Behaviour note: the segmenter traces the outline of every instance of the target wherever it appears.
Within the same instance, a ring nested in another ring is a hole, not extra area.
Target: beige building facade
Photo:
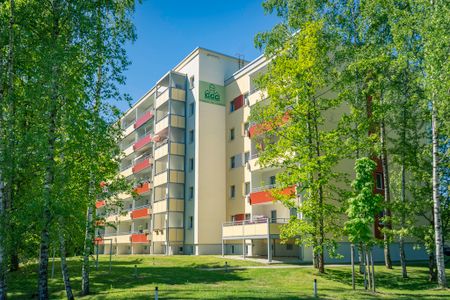
[[[122,116],[120,123],[124,133],[120,146],[123,151],[120,174],[135,185],[136,196],[121,193],[122,208],[108,207],[108,200],[97,201],[97,214],[105,217],[106,221],[115,225],[97,229],[97,248],[100,253],[129,254],[184,254],[195,255],[212,254],[254,256],[262,256],[271,261],[273,257],[289,257],[305,261],[312,261],[311,249],[296,245],[292,242],[281,243],[279,237],[280,227],[298,212],[275,201],[270,192],[276,185],[276,175],[280,170],[259,167],[255,127],[247,121],[253,105],[260,101],[269,101],[265,92],[256,88],[254,79],[267,69],[267,60],[262,56],[250,62],[202,48],[197,48],[166,74]],[[412,244],[407,246],[407,253],[419,258],[426,257],[423,251],[415,252]],[[349,260],[349,246],[342,242],[341,252],[345,260]],[[295,187],[289,187],[283,192],[295,195]],[[375,253],[375,259],[382,259],[382,249]],[[327,256],[328,261],[335,260]]]

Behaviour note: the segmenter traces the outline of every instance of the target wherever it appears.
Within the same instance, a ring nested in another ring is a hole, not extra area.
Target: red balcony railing
[[[146,208],[142,208],[134,210],[131,213],[131,217],[132,219],[136,219],[146,217],[149,215],[149,208],[145,207]]]
[[[289,112],[286,112],[284,115],[277,118],[272,121],[270,121],[260,124],[254,124],[249,127],[248,132],[248,136],[251,138],[255,136],[259,135],[267,131],[280,126],[284,124],[290,119]]]
[[[101,201],[97,201],[96,204],[96,208],[99,208],[105,206],[106,204],[105,200],[99,200]]]
[[[250,193],[250,203],[251,205],[264,203],[271,202],[276,200],[272,194],[271,188],[267,190],[258,191]],[[294,196],[295,194],[295,186],[294,186],[283,189],[280,194],[286,195],[290,195]]]
[[[140,149],[151,142],[152,140],[152,139],[151,135],[148,135],[142,138],[133,145],[133,149],[136,150]]]
[[[135,188],[135,190],[134,191],[139,194],[143,194],[149,191],[150,191],[151,186],[150,185],[147,181],[146,183],[144,183]]]
[[[133,173],[138,173],[146,169],[151,166],[152,162],[153,161],[149,158],[147,158],[137,163],[132,169]]]
[[[131,237],[131,242],[134,243],[148,243],[147,236],[147,234],[132,234]]]
[[[153,111],[149,111],[144,114],[138,119],[134,125],[135,130],[144,124],[153,117]]]

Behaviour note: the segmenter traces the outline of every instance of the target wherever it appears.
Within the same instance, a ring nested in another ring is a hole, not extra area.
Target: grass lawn
[[[435,289],[436,285],[427,283],[427,269],[424,264],[408,267],[410,277],[407,281],[401,279],[399,266],[389,271],[382,266],[376,266],[378,294],[372,294],[363,290],[361,275],[357,279],[357,291],[351,290],[351,271],[349,267],[343,266],[327,268],[326,274],[318,276],[315,270],[309,267],[279,269],[256,269],[234,270],[229,272],[204,270],[204,268],[223,266],[226,260],[230,266],[264,266],[256,262],[226,259],[213,256],[113,256],[112,271],[109,275],[108,256],[101,256],[99,272],[92,268],[91,279],[91,295],[82,299],[152,299],[155,286],[159,287],[160,299],[311,299],[313,279],[317,277],[320,299],[450,299],[450,290]],[[36,264],[29,264],[19,271],[9,275],[9,287],[10,299],[33,299],[37,284]],[[64,299],[65,295],[59,267],[57,263],[55,277],[49,280],[51,299]],[[75,294],[79,294],[81,282],[80,278],[81,268],[81,259],[74,258],[69,261],[72,284]],[[138,276],[135,278],[134,267],[135,263],[138,267]]]

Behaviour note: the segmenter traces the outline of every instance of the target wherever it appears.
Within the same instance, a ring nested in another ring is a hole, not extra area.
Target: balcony
[[[127,231],[129,232],[121,232],[117,233],[117,235],[115,239],[116,243],[121,244],[126,243],[130,243],[130,236],[131,232]]]
[[[147,135],[142,138],[133,145],[133,148],[135,151],[141,149],[145,146],[149,144],[152,140],[152,138],[150,134],[148,135]]]
[[[268,185],[264,186],[258,187],[252,189],[252,193],[250,193],[250,203],[251,205],[267,203],[271,202],[276,201],[276,200],[272,194],[272,191],[275,187],[275,185]],[[294,186],[283,189],[280,193],[283,195],[291,195],[293,198],[295,195],[295,186]]]
[[[159,120],[155,125],[155,133],[158,134],[162,135],[163,131],[169,127],[169,126],[174,127],[181,128],[185,128],[185,117],[181,115],[179,115],[172,113],[173,114],[168,114]],[[169,121],[170,119],[170,123],[169,125]]]
[[[140,127],[153,117],[154,113],[153,110],[151,110],[145,113],[139,118],[137,120],[134,124],[134,129],[138,129]]]
[[[150,156],[146,156],[146,157],[141,159],[137,161],[132,169],[133,174],[139,173],[140,172],[148,168],[152,165],[152,159]]]
[[[148,205],[145,205],[145,206],[138,208],[132,211],[131,216],[131,217],[133,220],[136,219],[147,217],[149,216],[150,212]]]
[[[160,143],[160,145],[155,148],[155,160],[159,159],[168,155],[169,154],[180,155],[184,155],[185,151],[185,145],[180,143],[171,142],[165,141]]]
[[[166,89],[158,93],[157,96],[155,104],[155,108],[158,108],[169,100],[169,98],[180,101],[185,101],[186,94],[185,90],[177,88],[166,88]]]
[[[175,183],[184,183],[184,171],[174,170],[167,170],[167,169],[155,175],[154,180],[154,185],[157,186],[164,184],[168,182]]]
[[[285,124],[290,119],[289,112],[290,111],[286,111],[283,116],[278,116],[273,120],[260,124],[254,124],[250,125],[248,132],[249,138],[253,138],[254,137],[262,134],[267,131],[281,126]]]
[[[143,183],[138,186],[134,189],[135,192],[140,195],[146,193],[150,191],[151,187],[150,183],[146,182],[144,183]]]
[[[285,224],[290,220],[288,219],[271,219],[267,217],[263,216],[263,217],[254,218],[250,220],[227,222],[223,223],[222,228],[222,239],[239,239],[246,238],[251,239],[266,238],[269,236],[278,236],[280,232],[280,227]]]
[[[255,90],[252,90],[248,97],[248,100],[249,106],[252,106],[257,103],[261,101],[266,99],[268,95],[267,96],[267,91],[258,89],[253,89]]]
[[[102,207],[106,205],[106,204],[105,200],[100,200],[96,202],[96,207],[97,209]]]
[[[133,233],[131,236],[131,242],[134,243],[148,243],[149,240],[148,239],[147,234],[143,233]]]
[[[131,162],[127,164],[120,168],[120,175],[124,176],[122,177],[127,177],[133,174],[132,169],[132,164]]]

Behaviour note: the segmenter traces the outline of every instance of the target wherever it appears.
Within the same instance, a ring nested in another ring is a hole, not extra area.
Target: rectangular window
[[[294,208],[290,208],[290,216],[297,216],[297,208],[293,207]]]
[[[243,125],[243,136],[248,136],[249,134],[249,123],[247,122],[246,121]]]
[[[230,112],[233,112],[238,109],[242,107],[243,105],[243,95],[241,95],[237,97],[230,102]]]
[[[230,188],[230,198],[235,198],[235,185],[231,185]]]
[[[275,185],[276,183],[276,176],[270,176],[270,185]]]
[[[232,169],[236,167],[236,161],[235,156],[232,156],[230,159],[230,168],[232,168]]]
[[[189,142],[192,143],[194,142],[194,130],[190,130],[189,133]]]
[[[189,219],[189,227],[187,228],[192,229],[193,227],[193,216],[190,216]]]
[[[230,130],[230,139],[231,141],[234,140],[235,136],[235,129],[233,128],[231,129]]]
[[[192,158],[190,158],[189,163],[189,167],[190,171],[194,170],[194,159]]]
[[[271,223],[276,223],[277,219],[277,212],[276,210],[272,210],[271,213]]]
[[[189,88],[192,89],[195,87],[195,78],[193,74],[191,77],[190,75],[189,82]]]
[[[193,101],[191,104],[190,102],[189,109],[189,115],[192,116],[194,115],[195,111],[195,104]]]
[[[249,106],[249,94],[248,92],[243,95],[244,100],[244,104],[245,106]]]
[[[247,163],[250,159],[250,152],[245,152],[244,155],[244,163]]]
[[[381,173],[376,173],[376,189],[381,190],[383,189],[383,174]]]
[[[245,195],[249,195],[250,193],[250,182],[245,182]]]
[[[286,244],[286,250],[293,250],[293,244],[288,244],[290,243]]]
[[[245,215],[245,220],[250,220],[251,219],[251,215],[248,213],[246,214]]]
[[[194,198],[194,188],[192,185],[189,189],[189,198],[190,200]]]

